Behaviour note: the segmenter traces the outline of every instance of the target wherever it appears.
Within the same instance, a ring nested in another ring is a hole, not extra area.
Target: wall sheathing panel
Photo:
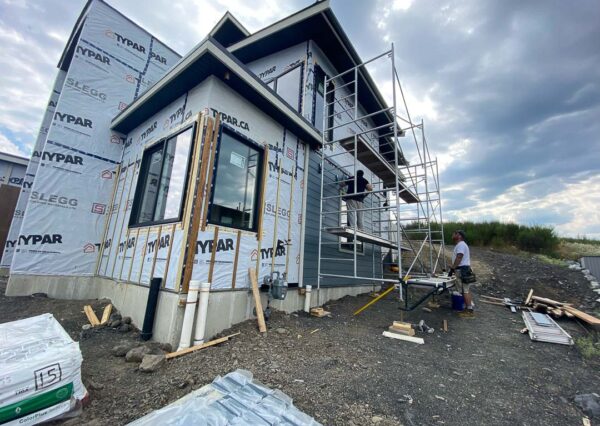
[[[42,120],[34,146],[32,155],[26,169],[21,189],[15,210],[1,262],[0,267],[6,268],[10,267],[17,244],[20,231],[23,221],[24,213],[28,203],[32,185],[39,166],[48,133],[65,79],[66,72],[59,70],[45,111]],[[67,159],[60,159],[46,154],[46,160],[59,166]],[[73,162],[78,162],[78,158],[72,157]]]
[[[111,119],[155,82],[179,60],[179,56],[103,2],[93,2],[88,11],[62,86],[45,141],[38,151],[40,164],[35,176],[21,226],[10,273],[57,275],[93,275],[96,270],[98,253],[105,233],[106,215],[109,210],[118,168],[123,158],[124,138],[110,131]],[[131,158],[127,158],[119,177],[119,191],[129,192],[135,173]],[[104,273],[121,272],[121,264],[114,258],[100,264]],[[110,251],[118,257],[122,234],[119,229],[112,228],[108,232],[119,237]],[[125,196],[120,205],[113,206],[123,217],[128,216],[127,203],[129,199]]]

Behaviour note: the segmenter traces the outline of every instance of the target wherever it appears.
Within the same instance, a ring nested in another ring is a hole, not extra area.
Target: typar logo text
[[[141,53],[146,53],[146,47],[140,43],[139,43],[111,30],[110,28],[105,31],[105,35],[109,38],[113,39],[120,45],[137,51]]]

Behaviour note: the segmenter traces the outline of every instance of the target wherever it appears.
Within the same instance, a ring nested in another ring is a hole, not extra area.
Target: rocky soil
[[[475,319],[463,319],[451,310],[448,297],[437,298],[440,307],[428,312],[418,309],[403,316],[405,321],[417,322],[422,319],[436,330],[433,334],[419,334],[426,340],[424,345],[388,339],[381,335],[394,320],[401,319],[397,300],[391,295],[355,318],[351,313],[371,299],[368,295],[334,301],[324,307],[332,313],[332,318],[314,318],[301,313],[289,315],[275,313],[269,322],[269,333],[260,336],[254,321],[245,322],[223,333],[242,332],[229,342],[162,363],[154,373],[140,372],[139,362],[129,362],[110,353],[115,346],[133,347],[141,344],[137,331],[122,332],[112,327],[81,330],[87,321],[81,307],[90,302],[98,314],[108,301],[62,301],[39,297],[8,298],[3,296],[5,283],[0,282],[0,323],[47,312],[52,312],[74,339],[79,341],[83,355],[83,379],[90,393],[90,402],[78,419],[69,420],[68,424],[124,424],[165,405],[227,373],[238,368],[250,370],[256,379],[273,388],[278,388],[293,398],[295,405],[325,425],[422,425],[426,424],[553,425],[581,424],[582,414],[574,402],[575,395],[600,391],[600,362],[584,360],[576,347],[534,342],[518,331],[524,326],[519,314],[513,314],[506,308],[476,302],[477,313]],[[573,303],[591,311],[596,309],[594,294],[580,272],[544,263],[530,257],[473,248],[474,268],[480,281],[475,294],[524,298],[531,287],[539,295]],[[584,336],[589,332],[574,320],[564,320],[559,323],[574,337]],[[446,334],[441,329],[444,318],[450,324]]]

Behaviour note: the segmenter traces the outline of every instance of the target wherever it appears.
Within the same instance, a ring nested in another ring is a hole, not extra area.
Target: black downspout
[[[146,341],[151,339],[157,304],[160,289],[162,282],[162,278],[152,278],[150,284],[147,303],[141,336],[140,335],[141,339]]]

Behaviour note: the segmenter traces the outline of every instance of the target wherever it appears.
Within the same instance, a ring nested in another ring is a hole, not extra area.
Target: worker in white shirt
[[[471,316],[474,314],[473,307],[472,295],[470,291],[470,284],[465,282],[467,277],[472,275],[470,256],[470,250],[465,240],[466,238],[465,232],[461,230],[457,230],[453,233],[452,238],[455,244],[452,257],[452,264],[450,270],[450,275],[456,273],[457,277],[460,279],[465,303],[467,316]]]

